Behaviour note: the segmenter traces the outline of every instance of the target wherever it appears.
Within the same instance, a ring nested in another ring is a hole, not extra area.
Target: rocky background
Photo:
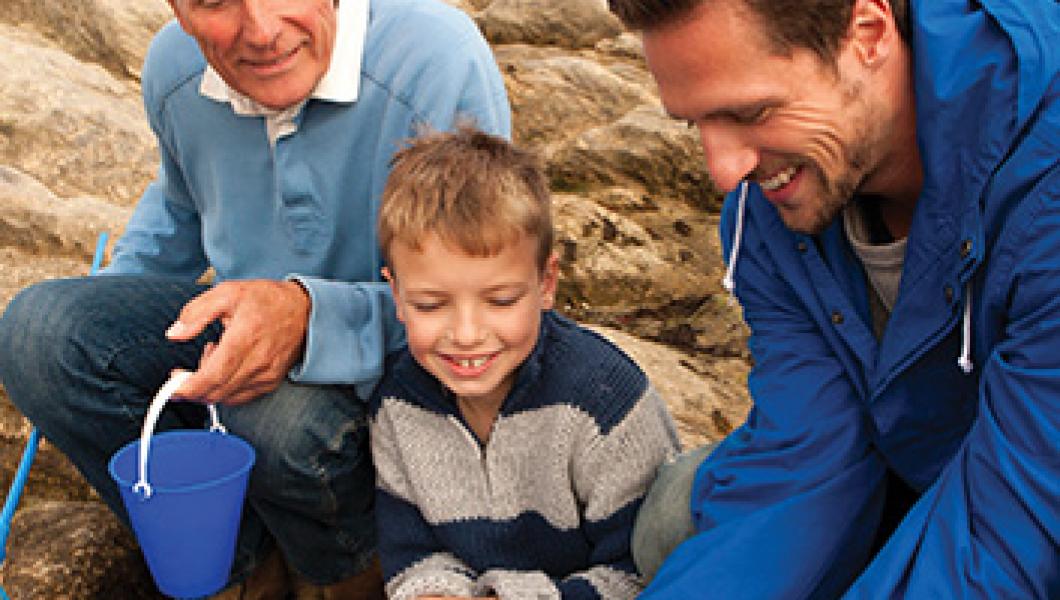
[[[473,17],[493,47],[512,101],[516,142],[537,150],[546,161],[555,197],[563,281],[560,292],[561,311],[611,337],[647,370],[670,404],[686,448],[722,436],[742,421],[747,410],[745,333],[737,310],[719,284],[723,272],[716,233],[719,200],[702,169],[694,134],[665,117],[643,63],[637,38],[625,32],[601,0],[448,0]],[[139,94],[139,70],[150,36],[171,16],[166,0],[0,0],[0,207],[0,308],[21,288],[40,279],[86,274],[98,232],[119,235],[135,201],[157,167],[155,144],[143,114]],[[41,447],[9,539],[0,581],[12,598],[157,598],[132,539],[101,505],[65,459],[45,442]],[[6,491],[30,429],[0,390],[0,483]]]

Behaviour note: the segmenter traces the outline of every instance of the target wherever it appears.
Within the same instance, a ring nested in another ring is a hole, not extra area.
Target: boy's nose
[[[463,347],[469,347],[477,345],[483,342],[485,338],[485,331],[476,315],[464,313],[456,316],[449,330],[451,340],[455,345]]]

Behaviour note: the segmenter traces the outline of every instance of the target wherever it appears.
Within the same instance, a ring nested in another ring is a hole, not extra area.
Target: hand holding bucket
[[[248,478],[255,459],[254,449],[239,437],[225,433],[213,405],[208,406],[212,425],[210,430],[179,430],[153,435],[155,425],[170,396],[179,389],[189,374],[182,371],[167,381],[152,401],[146,416],[140,438],[121,448],[110,460],[109,471],[119,488],[131,524],[156,584],[163,593],[180,598],[194,598],[209,595],[224,587],[229,577]]]

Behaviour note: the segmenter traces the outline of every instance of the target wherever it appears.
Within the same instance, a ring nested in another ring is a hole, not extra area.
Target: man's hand
[[[310,298],[301,285],[292,281],[249,280],[223,282],[193,299],[184,306],[176,322],[166,331],[169,340],[184,341],[192,339],[214,320],[220,320],[224,330],[218,344],[208,346],[201,357],[199,367],[175,395],[185,399],[210,403],[241,404],[274,390],[282,381],[290,369],[302,356],[311,305]]]

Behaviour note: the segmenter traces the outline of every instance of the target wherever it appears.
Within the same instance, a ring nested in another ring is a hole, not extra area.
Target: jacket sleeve
[[[387,597],[393,600],[413,600],[422,595],[474,596],[475,587],[475,572],[458,558],[443,548],[417,506],[406,499],[412,496],[411,487],[397,447],[395,431],[378,393],[371,400],[372,421],[369,427],[373,461],[376,469],[376,512],[378,539],[378,550],[385,580]]]
[[[647,598],[708,597],[725,598],[779,598],[836,597],[852,582],[867,561],[882,509],[885,466],[873,449],[869,417],[821,328],[760,241],[763,235],[748,210],[744,239],[735,273],[737,293],[751,332],[749,346],[754,363],[748,382],[754,405],[745,424],[729,435],[700,466],[692,489],[691,510],[697,534],[678,547],[668,558],[642,597]],[[733,199],[731,195],[722,223],[722,241],[732,243]]]
[[[1031,197],[1041,202],[1041,211],[1024,239],[1011,244],[1012,255],[997,257],[993,271],[1013,274],[1005,283],[1011,287],[996,296],[1010,298],[1000,342],[992,348],[981,367],[978,406],[978,416],[957,455],[917,503],[867,571],[850,590],[850,598],[925,598],[929,597],[1060,598],[1060,360],[1060,168],[1054,168]]]
[[[479,129],[510,137],[510,112],[503,82],[489,49],[471,24],[465,37],[459,48],[448,47],[433,53],[420,51],[409,61],[424,60],[423,64],[403,67],[419,73],[416,86],[408,92],[408,97],[395,97],[393,111],[380,116],[380,144],[375,171],[379,193],[389,170],[390,157],[403,141],[421,132],[423,127],[441,131],[448,130],[463,119],[473,119]],[[404,344],[404,331],[395,318],[389,288],[384,284],[369,284],[328,281],[305,277],[296,277],[306,288],[313,301],[303,361],[291,370],[291,380],[307,383],[353,383],[363,399],[379,380],[384,356]]]

